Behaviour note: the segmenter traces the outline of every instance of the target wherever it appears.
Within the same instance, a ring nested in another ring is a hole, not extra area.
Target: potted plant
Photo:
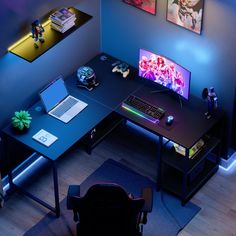
[[[29,113],[29,112],[24,110],[20,110],[15,112],[13,117],[12,118],[12,124],[15,129],[22,132],[23,131],[27,130],[30,126],[30,125],[32,118]]]

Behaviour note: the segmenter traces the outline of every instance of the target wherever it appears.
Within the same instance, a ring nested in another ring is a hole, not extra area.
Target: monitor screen
[[[163,56],[147,51],[143,49],[140,49],[139,62],[139,76],[146,79],[150,80],[163,86],[171,90],[180,95],[186,99],[190,98],[189,97],[190,83],[191,74],[188,70],[179,65]]]

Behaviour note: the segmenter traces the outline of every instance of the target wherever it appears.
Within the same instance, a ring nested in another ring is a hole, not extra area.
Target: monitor
[[[139,76],[152,81],[163,86],[168,89],[173,91],[187,100],[189,98],[190,82],[191,75],[190,71],[179,65],[173,61],[161,55],[159,55],[143,49],[140,49],[139,60]]]

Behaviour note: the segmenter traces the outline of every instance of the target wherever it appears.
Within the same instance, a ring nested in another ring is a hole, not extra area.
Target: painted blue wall
[[[119,0],[101,0],[102,24],[102,51],[117,57],[137,67],[139,52],[139,48],[144,48],[172,59],[192,72],[191,87],[191,94],[201,97],[201,92],[204,87],[214,86],[219,98],[219,105],[225,109],[229,118],[229,126],[230,128],[231,122],[236,83],[236,46],[235,48],[236,36],[235,26],[236,18],[236,0],[205,0],[203,23],[203,28],[201,36],[176,25],[166,21],[167,0],[157,0],[157,14],[154,16],[124,3]]]
[[[76,8],[93,16],[91,20],[58,44],[44,54],[33,62],[30,63],[10,53],[8,53],[0,59],[0,128],[1,128],[8,123],[15,110],[25,109],[38,99],[38,93],[48,82],[52,80],[60,74],[66,77],[75,71],[77,68],[85,63],[100,52],[100,0],[80,0],[75,6]]]

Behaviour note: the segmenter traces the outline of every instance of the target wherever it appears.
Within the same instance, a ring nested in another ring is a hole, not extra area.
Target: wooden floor
[[[155,136],[151,135],[147,136],[142,131],[138,131],[130,127],[125,128],[120,126],[92,151],[92,155],[89,155],[85,152],[83,147],[79,145],[71,150],[62,158],[58,162],[59,185],[60,201],[66,197],[68,184],[79,184],[107,159],[111,158],[124,164],[155,181],[156,177],[156,163],[157,141]],[[200,211],[184,229],[178,234],[181,236],[195,236],[199,235],[210,236],[236,236],[236,170],[227,173],[220,169],[200,190],[192,199],[191,201],[201,207]],[[5,203],[4,208],[0,209],[0,235],[5,236],[17,236],[22,235],[29,229],[44,217],[48,210],[22,195],[14,194]],[[28,189],[40,197],[47,199],[48,203],[53,203],[53,191],[52,174],[49,168],[43,167],[42,171],[31,177],[33,184],[28,185]],[[158,218],[157,220],[157,228],[158,226]]]

